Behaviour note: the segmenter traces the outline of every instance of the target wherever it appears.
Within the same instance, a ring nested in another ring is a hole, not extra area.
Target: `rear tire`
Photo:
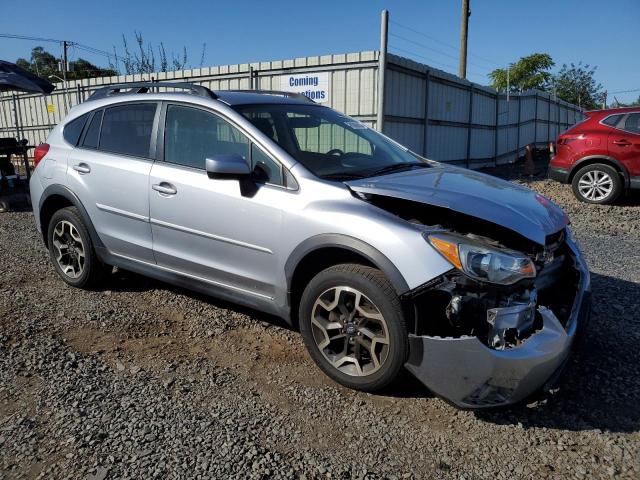
[[[582,168],[575,174],[572,180],[572,189],[576,198],[586,203],[599,204],[611,204],[615,202],[623,191],[623,182],[621,176],[615,169],[608,165],[602,164],[593,164]]]
[[[382,273],[375,268],[354,264],[342,264],[325,269],[314,277],[305,289],[300,302],[299,317],[300,330],[311,357],[324,373],[337,382],[349,388],[371,392],[381,390],[395,380],[407,360],[408,352],[408,335],[400,302],[394,288]]]
[[[88,231],[77,208],[73,207],[66,207],[54,213],[49,223],[47,237],[51,260],[59,276],[68,284],[77,288],[90,289],[98,285],[105,275],[109,268],[100,262],[96,254]]]

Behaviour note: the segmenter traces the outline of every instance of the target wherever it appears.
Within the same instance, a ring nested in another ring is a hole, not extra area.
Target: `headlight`
[[[492,283],[508,285],[526,278],[533,278],[537,275],[535,266],[530,258],[516,251],[493,247],[463,236],[445,233],[429,234],[428,239],[431,245],[457,268],[476,280]]]

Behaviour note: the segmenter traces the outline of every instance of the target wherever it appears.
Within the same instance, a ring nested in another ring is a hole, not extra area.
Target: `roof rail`
[[[109,85],[95,91],[86,101],[101,99],[117,94],[126,94],[145,93],[156,90],[158,87],[188,90],[188,93],[207,98],[215,99],[219,98],[216,94],[206,87],[187,82],[152,82],[139,82],[119,84]]]
[[[228,90],[228,92],[249,93],[261,94],[276,95],[287,97],[300,99],[312,103],[317,103],[302,93],[285,91],[271,90]]]

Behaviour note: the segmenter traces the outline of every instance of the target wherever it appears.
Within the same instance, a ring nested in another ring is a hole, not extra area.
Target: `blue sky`
[[[19,2],[8,2],[2,7],[3,19],[0,32],[76,41],[104,51],[112,51],[114,46],[121,48],[122,32],[133,42],[133,30],[141,31],[146,40],[156,45],[162,41],[169,51],[180,52],[185,45],[195,67],[199,64],[202,44],[206,43],[205,66],[377,49],[379,44],[379,14],[384,7],[390,11],[390,50],[451,72],[456,72],[460,22],[460,0],[380,1],[376,0],[256,1],[174,1],[160,0],[61,1],[30,0],[28,9]],[[539,0],[533,1],[471,0],[472,13],[469,30],[469,80],[487,84],[486,72],[534,52],[548,52],[557,64],[581,61],[598,66],[597,78],[609,92],[640,89],[640,0]],[[31,47],[41,44],[58,56],[61,50],[58,44],[0,38],[0,59],[12,61],[21,56],[28,57]],[[72,59],[82,56],[98,64],[107,65],[106,57],[71,49]],[[621,101],[636,99],[640,92],[614,94]]]

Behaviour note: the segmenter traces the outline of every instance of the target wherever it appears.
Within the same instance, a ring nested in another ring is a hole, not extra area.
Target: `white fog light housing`
[[[516,251],[483,244],[467,237],[446,233],[428,234],[428,241],[439,253],[457,268],[476,280],[495,284],[510,285],[527,278],[534,278],[536,274],[536,269],[531,259],[525,255]]]

